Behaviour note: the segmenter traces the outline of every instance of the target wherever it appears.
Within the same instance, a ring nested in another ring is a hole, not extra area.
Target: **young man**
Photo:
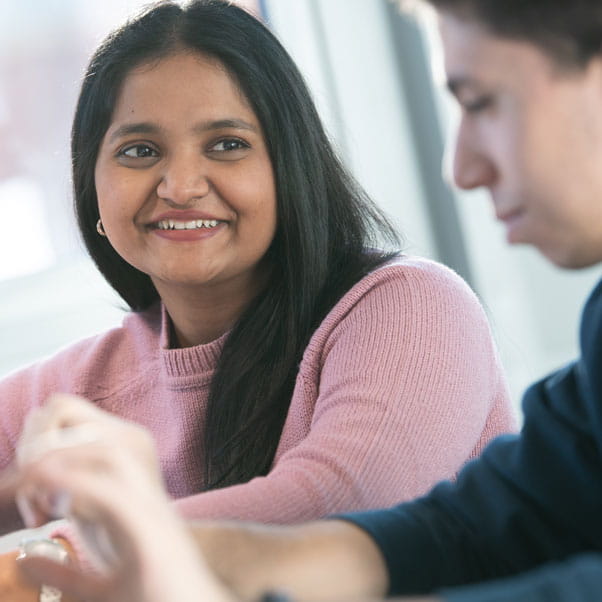
[[[602,283],[593,292],[583,311],[580,359],[530,387],[524,397],[525,424],[521,435],[499,438],[452,483],[439,484],[427,497],[397,507],[289,528],[211,524],[194,526],[193,531],[209,566],[239,598],[253,599],[270,590],[283,590],[300,599],[312,600],[373,598],[378,596],[433,593],[450,601],[540,601],[597,600],[602,598]],[[457,185],[467,189],[484,186],[490,191],[497,218],[505,224],[508,242],[533,244],[556,265],[574,269],[602,262],[602,3],[598,0],[430,0],[438,12],[449,87],[463,109],[455,149],[454,175]],[[164,545],[158,530],[156,546]]]

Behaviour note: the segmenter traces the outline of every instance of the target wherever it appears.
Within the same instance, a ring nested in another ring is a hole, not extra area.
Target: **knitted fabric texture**
[[[338,512],[386,506],[421,495],[440,479],[451,477],[495,435],[515,429],[515,419],[487,320],[475,295],[456,274],[435,262],[406,257],[388,263],[363,278],[337,303],[313,335],[303,355],[289,409],[271,472],[244,484],[203,492],[204,476],[199,451],[210,384],[226,335],[206,345],[180,349],[168,349],[168,318],[161,307],[126,316],[122,326],[69,347],[52,358],[10,375],[0,383],[3,410],[0,416],[0,465],[10,463],[26,413],[56,391],[78,394],[94,401],[99,407],[147,427],[154,436],[167,488],[182,515],[189,518],[231,518],[277,523],[295,523]],[[13,505],[0,507],[0,524],[4,532],[22,526]]]

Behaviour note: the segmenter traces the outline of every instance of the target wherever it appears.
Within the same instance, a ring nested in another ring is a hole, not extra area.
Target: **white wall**
[[[50,355],[66,344],[107,329],[122,322],[125,304],[109,287],[90,261],[84,256],[40,272],[0,283],[0,376],[29,363],[37,358]]]
[[[327,128],[342,156],[356,177],[385,210],[391,214],[408,238],[408,247],[424,255],[433,256],[435,248],[418,177],[401,83],[398,78],[388,31],[387,15],[382,2],[373,0],[267,0],[270,21],[275,31],[306,77]]]

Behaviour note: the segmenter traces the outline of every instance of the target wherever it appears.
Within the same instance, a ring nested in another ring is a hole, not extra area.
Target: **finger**
[[[20,513],[26,525],[30,528],[40,526],[53,519],[70,517],[71,512],[71,499],[70,488],[77,485],[77,479],[88,478],[107,485],[116,484],[121,480],[115,470],[115,463],[111,464],[111,454],[115,453],[114,448],[98,441],[94,432],[81,426],[68,428],[62,437],[43,437],[27,451],[27,461],[23,461],[17,473],[14,469],[6,475],[6,497],[13,493]]]
[[[50,396],[43,408],[48,414],[48,418],[53,421],[58,422],[60,426],[72,426],[88,420],[94,421],[102,417],[111,418],[111,415],[100,409],[92,402],[82,397],[70,394],[56,393]]]
[[[24,481],[22,472],[17,469],[14,465],[11,465],[0,474],[0,501],[6,502],[15,500],[14,501],[26,527],[33,528],[40,526],[47,522],[48,518],[44,512],[42,512],[32,500],[33,492],[29,486]]]
[[[168,505],[164,491],[151,480],[137,462],[126,455],[121,454],[113,447],[88,445],[75,449],[55,450],[24,468],[24,478],[27,484],[22,486],[19,506],[28,526],[36,526],[54,518],[68,518],[74,520],[80,527],[85,544],[102,566],[111,567],[116,564],[116,548],[126,555],[135,555],[135,550],[128,544],[132,528],[143,530],[140,505],[145,504],[148,497],[157,498]],[[131,500],[139,500],[134,509],[123,504],[123,493]]]
[[[37,526],[55,518],[71,518],[78,525],[84,544],[100,569],[115,569],[119,562],[124,560],[135,565],[140,552],[131,540],[138,541],[148,530],[147,515],[163,517],[170,514],[165,508],[170,508],[163,488],[134,455],[105,442],[92,440],[73,447],[56,448],[41,455],[32,454],[32,458],[22,469],[23,479],[18,498],[22,516],[28,526]],[[139,501],[132,504],[123,504],[123,494],[132,502]],[[81,427],[71,427],[65,430],[77,430]]]
[[[27,421],[17,448],[17,459],[20,466],[54,449],[75,446],[101,439],[123,449],[128,449],[147,465],[148,470],[158,476],[160,472],[158,464],[154,439],[148,431],[139,425],[116,417],[97,408],[88,402],[77,397],[63,395],[55,396],[43,407],[32,412]]]
[[[0,473],[0,501],[6,502],[14,500],[26,527],[32,528],[40,526],[44,524],[51,518],[40,504],[35,489],[29,481],[23,471],[19,469],[13,464]],[[55,500],[55,505],[63,500]]]
[[[90,402],[75,396],[63,394],[51,396],[45,405],[32,412],[28,418],[17,448],[17,459],[20,466],[53,449],[84,443],[97,437],[123,449],[127,449],[138,457],[141,462],[145,463],[149,472],[162,484],[161,473],[158,462],[154,439],[149,431],[137,424],[121,419],[98,408]]]
[[[109,463],[111,450],[103,445],[96,448],[84,444],[71,448],[56,449],[43,453],[38,449],[28,462],[21,467],[19,475],[7,490],[15,492],[15,499],[23,520],[28,527],[37,527],[53,519],[68,518],[72,515],[72,491],[81,497],[80,488],[83,494],[92,486],[88,482],[100,489],[114,486],[120,487],[125,483],[125,479],[120,477]]]
[[[102,409],[92,402],[82,397],[70,394],[59,394],[55,393],[49,397],[47,401],[41,409],[46,413],[46,419],[49,425],[58,428],[63,428],[77,425],[88,422],[100,424],[133,424]]]
[[[136,548],[132,546],[131,535],[123,532],[122,528],[116,527],[112,517],[105,516],[103,522],[97,520],[92,522],[76,517],[72,519],[77,532],[85,548],[93,560],[99,573],[108,574],[121,566],[126,558],[131,563],[136,563]]]
[[[51,429],[39,433],[34,436],[30,435],[20,443],[17,451],[19,465],[23,466],[27,463],[34,462],[43,456],[48,454],[53,451],[63,449],[81,446],[102,441],[104,437],[102,430],[96,425],[92,423],[84,423],[75,426],[65,427],[58,429]]]
[[[86,423],[96,423],[104,421],[114,421],[114,417],[99,409],[90,402],[82,398],[66,394],[55,394],[49,398],[44,405],[31,411],[27,417],[19,441],[19,446],[26,444],[40,435],[52,431],[59,431],[64,428],[75,426]]]
[[[70,504],[70,497],[65,489],[40,487],[39,480],[46,464],[61,461],[56,456],[57,450],[73,449],[72,457],[79,458],[79,450],[84,448],[87,444],[94,443],[100,438],[91,425],[82,425],[58,430],[50,431],[40,435],[29,443],[21,446],[19,462],[21,483],[17,486],[15,498],[21,516],[26,526],[30,528],[37,527],[53,519],[62,518],[68,515]]]
[[[112,588],[112,579],[90,574],[85,574],[76,568],[68,565],[61,565],[49,559],[40,557],[28,557],[18,560],[19,569],[27,580],[34,585],[41,586],[42,584],[56,588],[62,591],[64,595],[77,600],[84,599],[91,602],[98,600],[108,600],[113,598],[109,595]]]
[[[27,528],[36,528],[42,526],[52,518],[46,514],[34,500],[34,495],[20,492],[16,494],[15,499],[16,504],[22,519]]]
[[[26,434],[39,432],[52,428],[60,428],[80,423],[87,420],[93,419],[95,415],[99,411],[93,404],[82,398],[76,396],[65,394],[52,394],[43,405],[29,412],[23,431]]]

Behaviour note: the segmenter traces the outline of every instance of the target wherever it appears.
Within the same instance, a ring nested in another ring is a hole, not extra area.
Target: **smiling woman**
[[[119,324],[123,318],[123,304],[101,278],[85,254],[73,222],[69,171],[68,136],[80,78],[91,51],[101,37],[147,3],[142,0],[107,0],[100,5],[72,0],[56,2],[0,3],[0,194],[2,217],[0,228],[0,295],[0,338],[12,344],[0,346],[0,377],[81,338]],[[236,2],[260,15],[259,1]],[[15,227],[15,223],[27,223],[27,234]]]
[[[108,129],[100,146],[95,172],[100,218],[109,243],[130,264],[150,277],[172,320],[176,337],[181,346],[189,346],[210,342],[233,326],[241,312],[263,287],[268,276],[268,265],[261,261],[271,244],[276,230],[276,192],[270,158],[260,123],[232,78],[215,59],[197,54],[181,53],[133,70],[124,82]],[[198,321],[198,307],[181,302],[184,292],[205,301],[204,320]]]
[[[434,262],[400,255],[398,234],[339,162],[325,133],[309,93],[294,63],[275,37],[254,17],[224,0],[197,0],[183,8],[173,2],[159,2],[109,36],[95,53],[84,78],[73,125],[72,148],[74,192],[79,226],[88,250],[103,275],[132,310],[120,327],[79,343],[48,360],[16,373],[0,384],[5,405],[0,420],[0,463],[8,465],[28,409],[42,405],[57,390],[87,397],[98,408],[146,427],[155,441],[165,483],[179,513],[191,518],[230,517],[285,523],[320,517],[332,512],[386,505],[418,495],[440,478],[453,476],[466,460],[477,455],[491,437],[514,426],[505,383],[482,308],[466,284],[453,272]],[[0,523],[5,529],[19,524],[13,504],[0,509]],[[74,425],[95,419],[76,410],[60,423]]]

